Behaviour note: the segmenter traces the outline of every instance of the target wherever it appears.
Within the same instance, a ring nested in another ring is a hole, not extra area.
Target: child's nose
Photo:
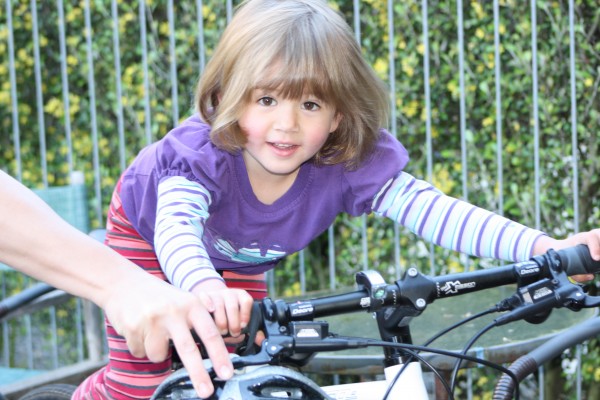
[[[280,130],[293,132],[297,129],[298,119],[297,112],[292,105],[286,106],[280,108],[277,122],[277,126]]]

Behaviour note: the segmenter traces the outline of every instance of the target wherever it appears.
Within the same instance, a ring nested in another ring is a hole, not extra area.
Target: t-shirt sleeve
[[[372,213],[373,207],[373,202],[376,195],[391,179],[404,169],[409,159],[408,153],[402,144],[387,131],[381,129],[379,139],[373,152],[370,157],[363,162],[357,169],[344,171],[343,175],[342,184],[344,207],[344,211],[352,215],[359,215]]]
[[[156,221],[159,183],[168,178],[179,176],[201,185],[210,192],[214,204],[218,203],[219,197],[225,189],[223,185],[227,183],[228,165],[220,150],[216,149],[209,139],[210,127],[196,118],[190,118],[174,129],[162,139],[142,150],[124,174],[121,187],[121,195],[125,212],[128,218],[134,227],[146,241],[153,243]]]

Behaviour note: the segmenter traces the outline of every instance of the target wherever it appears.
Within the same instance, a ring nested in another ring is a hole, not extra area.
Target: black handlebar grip
[[[572,275],[589,274],[596,274],[600,273],[600,261],[593,260],[589,252],[587,245],[581,244],[576,246],[556,251],[559,257],[564,271],[570,276]]]

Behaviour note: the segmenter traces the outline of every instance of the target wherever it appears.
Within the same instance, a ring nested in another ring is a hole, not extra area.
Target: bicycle
[[[528,361],[519,361],[507,368],[466,353],[479,337],[493,327],[523,319],[535,323],[543,322],[552,309],[564,307],[575,311],[600,306],[600,297],[587,295],[582,286],[569,281],[569,275],[600,272],[600,262],[592,261],[586,246],[581,245],[570,249],[549,252],[524,262],[483,270],[429,277],[410,267],[401,279],[389,285],[376,271],[363,271],[356,275],[357,291],[291,302],[266,298],[254,304],[251,322],[246,331],[246,341],[232,360],[238,374],[226,382],[218,379],[206,361],[216,391],[210,399],[262,398],[267,399],[331,399],[350,389],[345,385],[335,385],[323,388],[296,370],[308,364],[316,353],[371,346],[383,347],[386,380],[353,384],[368,389],[369,398],[428,398],[422,377],[421,363],[431,370],[444,385],[449,398],[453,398],[456,376],[462,360],[481,364],[503,372],[494,394],[494,399],[518,398],[520,381],[550,357],[600,332],[600,318],[593,318],[578,327],[571,328],[524,357]],[[412,344],[410,320],[422,314],[428,306],[436,300],[510,284],[517,284],[516,292],[487,310],[472,317],[468,321],[491,312],[503,312],[491,324],[472,338],[461,352],[433,348],[432,341],[456,328],[459,324],[450,327],[420,346]],[[328,322],[314,319],[359,311],[374,313],[382,340],[340,336],[329,332]],[[186,370],[180,367],[157,388],[152,400],[197,398]],[[458,359],[449,383],[419,352],[435,353]],[[260,346],[252,345],[258,331],[263,331],[265,339]],[[546,352],[549,346],[554,346],[551,354]],[[563,340],[564,335],[573,336],[568,340]]]
[[[491,328],[523,319],[533,323],[542,323],[553,308],[565,307],[575,311],[600,306],[600,297],[588,295],[581,285],[571,282],[567,276],[600,272],[600,262],[592,260],[586,246],[581,245],[568,249],[548,252],[524,262],[483,270],[432,277],[424,275],[411,267],[400,280],[388,285],[376,271],[363,271],[356,275],[357,290],[347,293],[291,302],[266,298],[254,304],[251,322],[247,330],[247,343],[253,343],[257,332],[262,331],[266,337],[260,346],[246,345],[232,361],[239,373],[227,381],[220,381],[209,367],[215,389],[212,399],[331,399],[345,385],[336,385],[322,388],[294,369],[307,364],[316,353],[371,346],[383,347],[386,380],[355,384],[368,386],[370,398],[428,398],[421,376],[420,362],[424,364],[443,382],[443,377],[418,353],[426,351],[457,358],[451,382],[444,382],[449,398],[452,398],[457,373],[462,360],[478,363],[503,372],[494,394],[494,399],[518,398],[520,381],[550,357],[573,345],[600,333],[600,319],[594,318],[582,324],[583,328],[573,327],[525,357],[528,361],[520,361],[506,368],[483,359],[467,355],[468,350],[478,338]],[[421,346],[413,345],[410,331],[410,319],[418,316],[435,300],[509,284],[517,284],[516,292],[487,310],[469,319],[493,312],[503,312],[491,324],[480,332],[459,352],[433,348],[429,343],[460,325],[450,327]],[[329,332],[328,322],[314,319],[364,310],[375,314],[381,340],[358,337],[342,337]],[[157,388],[152,400],[197,398],[186,371],[182,368],[174,373]],[[544,353],[554,345],[552,353]],[[524,363],[528,367],[524,369],[518,365]],[[572,336],[568,341],[562,336]]]

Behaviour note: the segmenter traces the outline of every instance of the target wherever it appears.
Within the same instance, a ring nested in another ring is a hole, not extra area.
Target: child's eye
[[[258,100],[258,104],[262,105],[263,106],[272,106],[276,104],[276,100],[271,97],[265,96]]]
[[[316,111],[321,108],[320,107],[317,103],[310,101],[306,101],[308,102],[304,102],[303,105],[302,105],[305,110],[312,111]]]

